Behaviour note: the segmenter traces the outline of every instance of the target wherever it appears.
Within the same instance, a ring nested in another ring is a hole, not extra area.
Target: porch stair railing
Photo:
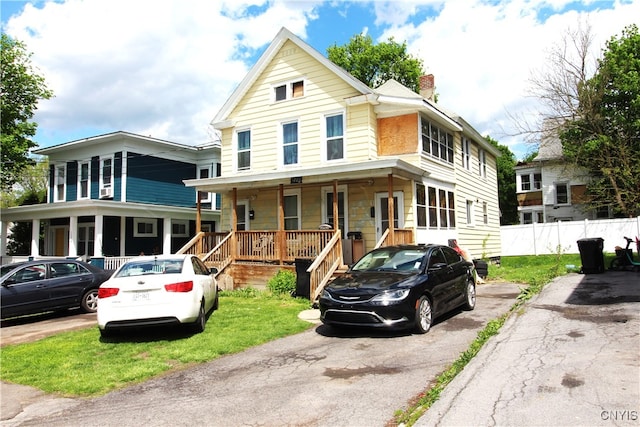
[[[341,234],[338,229],[331,239],[312,263],[307,270],[310,275],[310,291],[311,301],[317,301],[324,287],[332,278],[336,270],[342,267],[344,263],[342,254],[343,254]]]
[[[414,231],[411,229],[393,229],[393,240],[391,237],[390,230],[386,229],[376,244],[375,248],[394,245],[408,244],[412,244],[415,242],[414,237]]]

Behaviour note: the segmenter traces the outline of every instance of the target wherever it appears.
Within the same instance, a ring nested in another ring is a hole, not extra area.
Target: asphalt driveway
[[[293,425],[321,426],[350,425],[383,425],[393,418],[394,411],[403,408],[466,349],[486,323],[507,311],[519,293],[519,286],[512,284],[487,284],[479,286],[477,309],[471,312],[459,311],[440,321],[425,335],[376,332],[366,333],[354,331],[339,333],[320,324],[306,332],[272,342],[189,369],[174,373],[92,399],[65,399],[43,394],[31,388],[2,384],[2,426],[32,425],[171,426],[186,425],[229,426],[252,425],[270,426]],[[209,321],[215,323],[215,313]]]

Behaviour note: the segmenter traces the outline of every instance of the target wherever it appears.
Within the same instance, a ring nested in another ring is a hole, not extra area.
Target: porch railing
[[[310,291],[311,301],[317,301],[324,287],[329,281],[337,269],[341,267],[343,263],[342,248],[342,242],[339,230],[334,233],[332,237],[324,248],[306,271],[310,273]]]
[[[391,238],[389,229],[386,229],[381,237],[377,243],[376,242],[375,248],[386,246],[405,244],[414,244],[414,233],[412,229],[394,229],[393,236],[393,241]]]

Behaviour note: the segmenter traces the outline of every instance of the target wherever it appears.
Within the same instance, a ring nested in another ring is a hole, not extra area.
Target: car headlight
[[[331,296],[329,292],[325,289],[324,288],[320,295],[320,298],[329,299],[331,298]]]
[[[386,292],[377,295],[371,299],[371,303],[382,305],[389,305],[405,299],[410,293],[410,289],[402,289],[394,291]]]

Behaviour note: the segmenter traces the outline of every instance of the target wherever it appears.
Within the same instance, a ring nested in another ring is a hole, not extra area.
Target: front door
[[[52,227],[52,231],[51,234],[53,238],[53,256],[66,256],[68,253],[68,227]]]
[[[376,241],[379,241],[382,235],[389,227],[390,219],[389,220],[388,199],[388,192],[376,193],[376,209],[375,213],[376,231]],[[393,223],[393,228],[402,228],[404,225],[403,192],[398,191],[393,193],[394,214]]]

